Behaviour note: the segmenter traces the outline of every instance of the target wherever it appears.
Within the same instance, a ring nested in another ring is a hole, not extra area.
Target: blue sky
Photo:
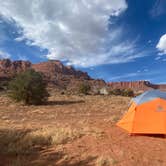
[[[56,59],[60,60],[66,64],[72,65],[79,69],[86,71],[94,78],[101,78],[107,81],[123,81],[148,80],[154,83],[166,83],[165,67],[166,63],[166,1],[162,0],[102,0],[103,1],[95,0],[54,0],[42,1],[34,0],[30,1],[26,0],[17,0],[13,1],[9,0],[4,1],[0,0],[0,58],[10,58],[14,60],[28,60],[34,63],[45,61],[49,59]]]

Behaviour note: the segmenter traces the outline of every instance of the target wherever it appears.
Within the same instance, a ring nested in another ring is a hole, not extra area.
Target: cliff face
[[[91,79],[87,73],[80,71],[74,69],[73,67],[69,66],[64,66],[60,61],[54,60],[55,61],[51,60],[53,61],[44,62],[36,64],[33,64],[32,67],[34,70],[44,73],[44,74],[49,80],[53,81],[54,79],[58,79],[59,76],[70,76],[68,77],[72,76],[76,78],[83,79],[87,79],[85,80]]]
[[[35,70],[36,71],[43,73],[44,78],[48,84],[48,85],[56,87],[61,89],[65,89],[73,91],[80,83],[85,82],[90,84],[93,90],[97,92],[100,88],[109,86],[109,89],[131,89],[135,91],[144,91],[152,89],[159,89],[165,91],[166,91],[166,84],[159,85],[150,83],[151,82],[145,81],[121,82],[113,82],[106,84],[105,81],[101,80],[97,80],[93,79],[85,72],[80,71],[76,70],[72,67],[63,65],[60,61],[55,60],[34,64],[28,61],[12,61],[8,59],[3,59],[5,60],[0,60],[0,81],[3,81],[11,78],[17,74],[21,72],[31,68]]]
[[[0,78],[8,78],[13,76],[16,75],[16,74],[26,70],[30,68],[31,67],[31,63],[28,61],[15,61],[13,62],[8,59],[3,59],[5,60],[0,60]]]
[[[157,89],[159,89],[163,91],[166,91],[166,84],[160,84],[155,86],[157,86]]]
[[[152,89],[159,89],[165,91],[166,91],[166,85],[162,84],[164,85],[153,84],[148,81],[134,81],[130,82],[110,82],[109,85],[111,89],[131,89],[135,91],[144,91]]]
[[[0,81],[5,79],[9,79],[16,75],[16,74],[24,71],[28,69],[34,69],[34,70],[42,73],[46,82],[49,84],[47,85],[55,86],[62,89],[70,89],[76,87],[76,84],[78,84],[86,81],[87,82],[93,86],[96,86],[97,84],[97,87],[105,86],[107,84],[102,80],[95,80],[90,77],[86,72],[81,72],[83,71],[76,70],[72,67],[63,65],[60,61],[54,60],[33,64],[31,62],[27,61],[12,61],[8,59],[3,59],[5,60],[0,60]]]
[[[44,62],[36,64],[33,64],[32,67],[35,71],[42,72],[44,75],[45,80],[51,85],[55,85],[60,88],[65,89],[63,88],[68,89],[68,87],[73,81],[73,86],[75,86],[76,82],[80,81],[81,80],[87,80],[87,81],[91,80],[90,76],[85,72],[79,71],[74,69],[73,67],[69,66],[64,66],[61,62],[56,60],[51,60],[53,61]]]

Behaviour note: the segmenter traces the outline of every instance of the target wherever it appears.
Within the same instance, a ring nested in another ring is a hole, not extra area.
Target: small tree
[[[90,85],[85,83],[82,83],[79,87],[79,93],[81,93],[87,95],[91,89]]]
[[[17,75],[9,84],[9,95],[10,97],[18,102],[22,101],[26,104],[28,105],[32,104],[36,105],[41,104],[46,101],[48,97],[48,93],[46,89],[46,84],[43,80],[43,78],[41,74],[37,72],[32,69],[31,69]]]

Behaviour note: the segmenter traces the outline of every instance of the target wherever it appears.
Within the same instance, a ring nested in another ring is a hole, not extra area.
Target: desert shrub
[[[46,89],[46,84],[43,79],[41,74],[31,69],[17,75],[9,84],[9,96],[16,101],[19,102],[21,101],[28,105],[32,104],[37,105],[42,103],[46,101],[48,97],[48,93]]]
[[[122,93],[121,89],[115,89],[111,91],[110,90],[110,94],[115,95],[122,95]]]
[[[91,89],[90,85],[86,83],[81,83],[83,84],[79,85],[79,91],[78,89],[79,93],[87,95],[90,91]]]
[[[115,90],[111,90],[110,93],[112,95],[118,95],[122,96],[133,97],[134,95],[134,91],[131,89],[113,89]]]
[[[123,96],[133,97],[134,95],[134,93],[132,89],[126,89],[124,90],[123,91]]]

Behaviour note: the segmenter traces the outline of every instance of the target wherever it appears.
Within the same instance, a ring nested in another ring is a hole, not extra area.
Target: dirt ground
[[[125,131],[119,128],[115,125],[116,123],[128,109],[130,98],[113,96],[76,96],[58,95],[52,94],[47,104],[40,106],[25,106],[20,104],[16,104],[3,95],[0,98],[0,166],[63,166],[109,166],[113,165],[122,166],[166,166],[166,139],[158,136],[131,136]]]

